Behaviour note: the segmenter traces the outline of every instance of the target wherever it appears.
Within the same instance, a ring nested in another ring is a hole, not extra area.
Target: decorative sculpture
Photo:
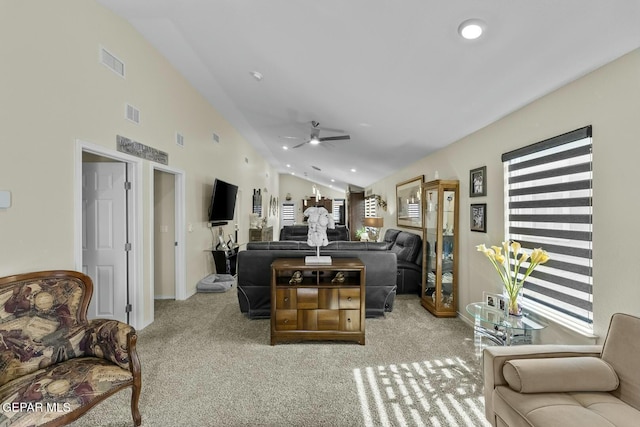
[[[309,207],[304,211],[304,215],[308,218],[308,236],[307,245],[316,247],[316,257],[306,257],[304,261],[308,264],[331,264],[331,257],[327,256],[321,257],[319,253],[320,249],[320,246],[326,246],[328,243],[326,228],[335,229],[335,223],[331,214],[323,207]]]

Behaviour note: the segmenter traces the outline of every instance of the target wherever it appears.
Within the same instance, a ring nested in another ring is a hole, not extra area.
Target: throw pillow
[[[512,390],[522,393],[565,392],[596,391],[613,391],[619,386],[619,380],[613,368],[606,362],[596,357],[559,357],[557,358],[519,359],[507,361],[503,367],[503,375]]]

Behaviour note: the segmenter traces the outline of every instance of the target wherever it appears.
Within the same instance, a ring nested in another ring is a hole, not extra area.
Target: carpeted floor
[[[393,312],[380,319],[366,319],[366,346],[349,343],[301,343],[269,345],[270,320],[249,320],[239,312],[235,287],[223,294],[197,294],[186,301],[156,301],[156,321],[139,333],[138,345],[142,368],[143,387],[140,406],[144,426],[346,426],[485,426],[480,360],[476,355],[472,329],[459,319],[437,319],[421,307],[417,296],[397,296]],[[71,426],[131,426],[129,392],[120,392],[94,408]]]

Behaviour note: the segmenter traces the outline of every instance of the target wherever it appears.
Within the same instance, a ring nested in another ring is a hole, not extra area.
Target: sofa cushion
[[[292,225],[290,226],[284,226],[280,231],[280,241],[302,241],[306,242],[308,238],[308,225]],[[336,225],[335,228],[326,230],[327,234],[327,239],[330,241],[346,241],[350,240],[349,229],[343,225]]]
[[[335,241],[330,243],[326,246],[321,248],[321,250],[332,251],[385,251],[387,250],[386,246],[384,242],[373,242],[351,241]]]
[[[493,406],[500,419],[504,421],[504,425],[515,426],[522,426],[561,427],[568,426],[601,427],[634,427],[638,425],[637,421],[640,417],[640,411],[624,403],[607,392],[588,392],[521,394],[506,386],[497,386],[493,392]]]
[[[518,359],[507,361],[503,367],[504,378],[512,389],[521,393],[534,393],[591,391],[595,392],[615,390],[619,384],[617,375],[610,365],[597,357],[566,357],[562,358]]]
[[[96,399],[112,393],[118,389],[128,385],[132,380],[132,373],[103,359],[89,357],[87,358],[76,358],[41,369],[13,380],[0,387],[0,407],[4,409],[0,414],[0,425],[14,424],[19,425],[39,425],[61,417],[90,403]],[[20,409],[20,403],[33,406]]]
[[[306,242],[298,241],[266,241],[262,242],[251,242],[247,243],[247,250],[308,250],[312,249]]]
[[[0,289],[0,343],[5,344],[0,346],[0,385],[16,378],[30,373],[42,368],[77,356],[80,351],[75,335],[84,333],[78,314],[84,300],[88,298],[85,285],[80,278],[66,277],[55,278],[47,277],[42,279],[34,279],[14,282]]]
[[[327,245],[320,248],[321,252],[326,251],[382,251],[386,250],[386,245],[382,242],[341,241],[331,241]],[[247,244],[247,250],[291,250],[312,251],[316,250],[315,246],[310,246],[304,241],[271,241],[267,242],[251,242]]]

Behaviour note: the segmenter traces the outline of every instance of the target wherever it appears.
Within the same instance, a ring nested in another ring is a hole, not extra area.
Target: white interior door
[[[83,233],[83,271],[93,279],[94,289],[88,312],[88,318],[107,318],[127,322],[127,267],[127,214],[125,182],[126,178],[126,164],[119,162],[107,163],[83,163],[82,183],[83,187],[82,203]]]

